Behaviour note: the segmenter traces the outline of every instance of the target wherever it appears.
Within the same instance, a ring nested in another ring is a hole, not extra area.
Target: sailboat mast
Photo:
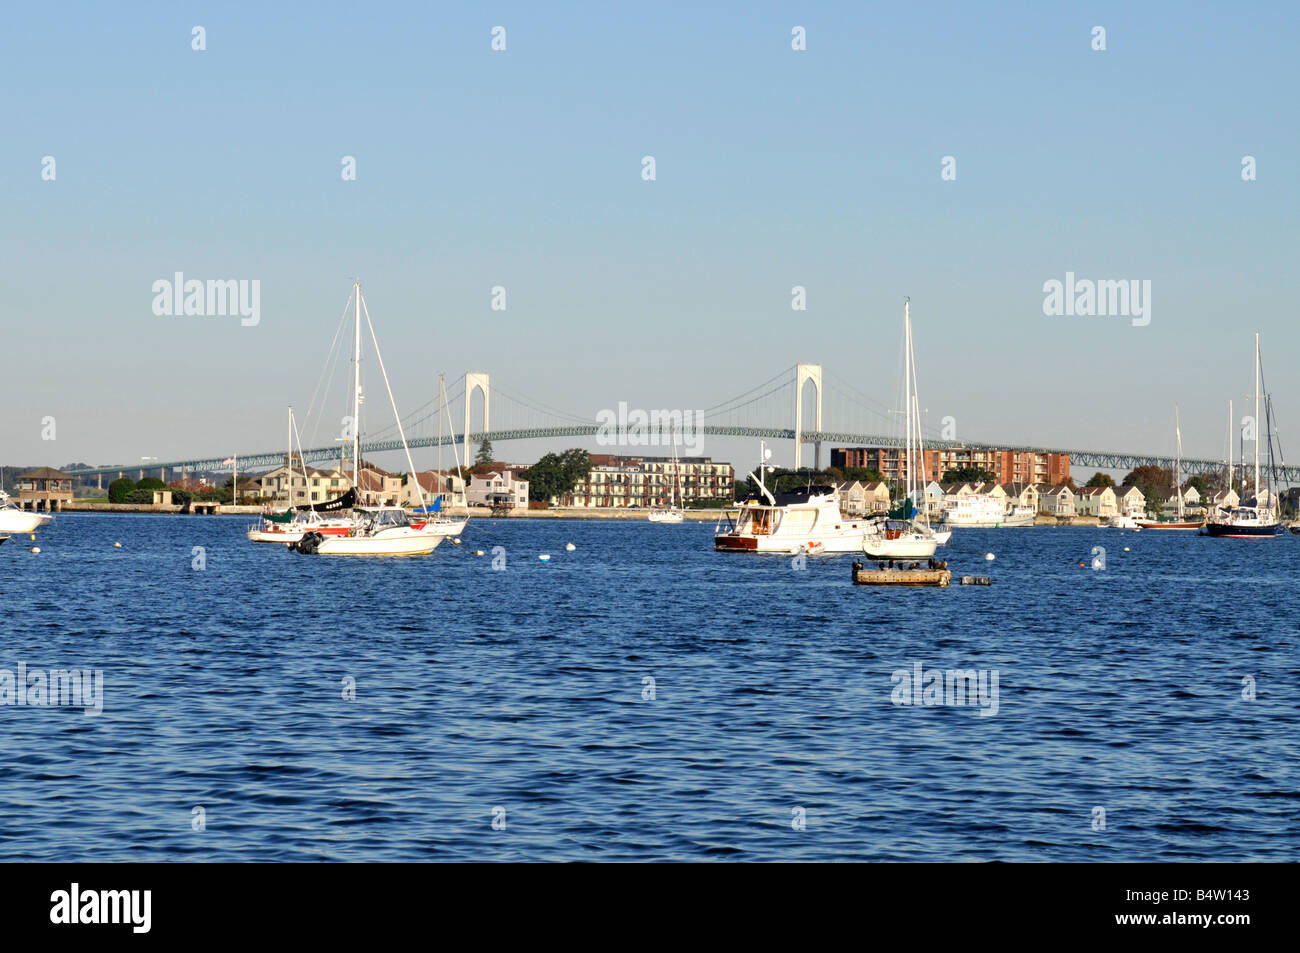
[[[352,482],[359,495],[359,435],[360,423],[359,419],[360,391],[361,309],[361,295],[359,281],[355,281],[354,286],[354,359],[352,422],[353,430],[352,436],[353,464]]]
[[[1234,418],[1233,401],[1230,398],[1228,425],[1228,464],[1227,491],[1232,491],[1232,485],[1234,476],[1233,469],[1234,464],[1233,451],[1231,436],[1233,428]]]
[[[912,408],[911,359],[910,298],[905,298],[905,353],[904,357],[905,367],[905,450],[906,474],[905,493],[910,508],[912,495]],[[910,518],[909,512],[906,518]]]
[[[1176,464],[1174,478],[1177,497],[1177,514],[1180,520],[1184,514],[1183,500],[1181,490],[1181,438],[1178,405],[1175,403],[1176,427]]]
[[[1260,502],[1260,332],[1255,332],[1255,501],[1257,507]]]

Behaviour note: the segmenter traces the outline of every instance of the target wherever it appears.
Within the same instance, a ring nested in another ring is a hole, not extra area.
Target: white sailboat
[[[427,506],[422,506],[422,513],[420,518],[424,519],[424,531],[430,533],[447,537],[457,537],[469,523],[469,517],[452,517],[441,511],[441,494],[436,493],[432,509]],[[446,413],[446,418],[453,438],[452,445],[457,473],[461,472],[459,456],[455,440],[455,429],[451,422],[449,405],[446,399],[445,382],[443,375],[439,373],[439,399],[442,410],[439,415],[438,474],[441,481],[442,467],[441,462],[442,440],[442,413]],[[466,504],[463,491],[461,495],[461,504]],[[418,483],[418,479],[412,474],[411,479]]]
[[[924,452],[921,434],[910,310],[910,299],[905,299],[905,354],[904,361],[905,383],[905,414],[906,494],[905,505],[910,511],[903,514],[903,520],[881,518],[871,521],[864,534],[862,550],[869,556],[879,559],[915,559],[932,557],[939,544],[947,544],[952,530],[935,531],[930,527],[924,501],[919,513],[915,505],[916,493],[923,482],[916,479],[916,468],[924,465]]]
[[[314,532],[307,532],[299,542],[290,544],[290,548],[303,554],[336,555],[428,555],[445,539],[443,533],[427,530],[425,521],[413,522],[403,509],[397,506],[355,507],[355,522],[346,535],[328,536]],[[415,470],[369,314],[364,304],[359,282],[354,282],[354,329],[352,405],[352,437],[353,487],[359,487],[361,453],[360,440],[360,408],[362,393],[360,374],[362,310],[385,385],[411,473]],[[423,504],[423,489],[417,482],[416,486]]]
[[[293,446],[297,434],[292,406],[288,410],[288,442],[286,458],[286,469],[288,476],[288,495],[289,507],[284,515],[268,514],[261,523],[250,528],[245,535],[251,542],[287,544],[299,542],[309,531],[326,535],[344,535],[353,528],[356,519],[351,515],[329,515],[352,507],[356,500],[355,487],[338,499],[321,504],[308,504],[295,509],[292,504],[293,496]],[[302,443],[298,438],[299,460],[303,463],[302,476],[304,489],[309,485]]]
[[[652,509],[648,515],[648,520],[652,522],[670,524],[681,524],[684,518],[682,507],[685,505],[682,499],[680,477],[680,467],[677,452],[675,427],[672,432],[672,454],[673,482],[670,491],[670,506],[666,509],[658,508]]]
[[[1256,438],[1254,442],[1254,496],[1241,501],[1240,505],[1228,508],[1220,508],[1205,526],[1208,535],[1217,538],[1236,538],[1259,539],[1275,538],[1285,532],[1278,514],[1277,496],[1273,482],[1272,452],[1273,448],[1271,399],[1265,393],[1265,419],[1262,427],[1259,422],[1262,370],[1258,331],[1255,336],[1254,372],[1255,378],[1255,414]],[[1261,488],[1260,473],[1259,432],[1261,428],[1265,433],[1268,441],[1269,465],[1265,478],[1265,485]],[[1244,457],[1241,468],[1245,469]]]

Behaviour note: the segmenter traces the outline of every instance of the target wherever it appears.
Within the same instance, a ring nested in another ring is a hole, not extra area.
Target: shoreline
[[[471,507],[467,510],[446,511],[447,516],[497,520],[509,519],[647,521],[649,510],[635,509],[559,508],[513,511],[509,515],[496,514],[486,507]],[[267,513],[265,507],[253,505],[218,505],[215,513],[194,513],[179,505],[157,506],[150,504],[118,504],[86,500],[67,503],[53,515],[72,513],[91,513],[227,516],[261,517]],[[1053,517],[1039,514],[1032,527],[999,527],[999,529],[1023,529],[1062,526],[1100,528],[1100,519],[1094,516],[1077,516],[1064,523]],[[718,522],[726,513],[736,511],[732,509],[683,510],[684,521],[697,523]]]

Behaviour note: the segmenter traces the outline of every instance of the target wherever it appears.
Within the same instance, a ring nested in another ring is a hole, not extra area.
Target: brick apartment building
[[[1069,454],[1034,451],[1015,451],[986,447],[959,447],[923,451],[921,482],[940,481],[946,471],[968,467],[978,467],[994,472],[996,483],[1029,483],[1054,485],[1063,483],[1070,478]],[[832,448],[831,453],[831,467],[861,467],[876,470],[887,480],[907,480],[906,452],[901,447],[855,447],[851,448]]]

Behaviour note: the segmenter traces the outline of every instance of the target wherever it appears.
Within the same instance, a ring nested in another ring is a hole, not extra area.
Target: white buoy
[[[473,555],[481,557],[485,555],[485,552],[482,550],[475,550]]]
[[[122,546],[120,542],[116,542],[113,544],[114,548],[122,548]]]
[[[551,558],[549,554],[540,554],[538,558],[543,561],[547,561]]]
[[[1128,547],[1124,547],[1123,550],[1125,553],[1130,552],[1130,548]]]
[[[571,552],[576,550],[576,546],[571,542],[565,545],[566,550]]]
[[[986,561],[994,561],[995,557],[994,553],[986,553],[985,557],[984,557]]]
[[[31,547],[30,551],[34,554],[39,554],[41,551],[39,547]]]

